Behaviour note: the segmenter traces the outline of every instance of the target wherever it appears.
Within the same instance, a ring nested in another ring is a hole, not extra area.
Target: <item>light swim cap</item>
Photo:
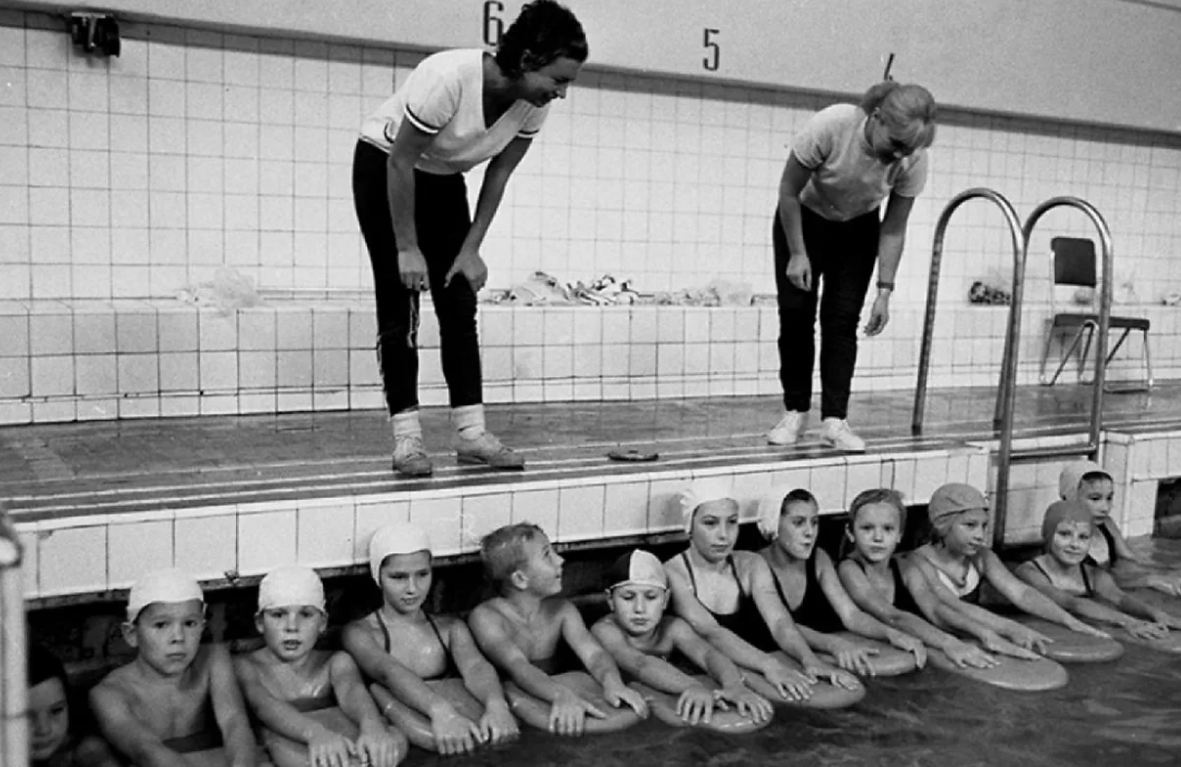
[[[989,504],[980,491],[970,485],[962,483],[948,483],[938,488],[933,492],[928,505],[928,517],[933,528],[943,535],[949,530],[955,515],[965,511],[980,509],[989,510]]]
[[[784,501],[792,489],[784,485],[774,488],[761,498],[758,508],[757,526],[764,538],[772,541],[777,539],[780,519],[782,514]]]
[[[264,577],[259,586],[258,605],[258,613],[273,608],[297,606],[312,606],[325,613],[325,597],[322,581],[315,571],[306,567],[293,565],[275,568]]]
[[[130,591],[128,604],[126,610],[128,623],[134,623],[140,613],[149,605],[155,603],[181,603],[194,600],[204,603],[203,593],[197,581],[188,574],[176,568],[166,568],[146,573],[133,585]]]
[[[1042,541],[1048,547],[1059,525],[1064,522],[1088,524],[1093,530],[1093,516],[1088,508],[1076,500],[1060,500],[1053,503],[1047,508],[1042,526]]]
[[[1084,476],[1091,474],[1100,474],[1110,480],[1112,475],[1097,463],[1087,460],[1082,460],[1066,464],[1060,473],[1059,484],[1059,496],[1065,500],[1078,500],[1080,486]]]
[[[425,531],[415,525],[400,523],[383,526],[375,531],[369,543],[369,559],[372,577],[380,585],[380,569],[383,562],[387,557],[398,554],[409,554],[421,551],[431,552],[430,540]]]
[[[707,503],[722,501],[728,501],[737,507],[737,502],[731,494],[731,479],[727,477],[710,477],[697,480],[692,483],[681,492],[679,499],[684,531],[687,533],[691,532],[694,513],[699,507]]]
[[[608,592],[618,587],[630,585],[654,587],[664,589],[668,588],[667,576],[659,559],[653,554],[644,550],[637,549],[619,557],[608,572]]]

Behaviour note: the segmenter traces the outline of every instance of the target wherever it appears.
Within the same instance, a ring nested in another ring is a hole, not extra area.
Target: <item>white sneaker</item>
[[[821,439],[830,446],[840,451],[860,453],[866,450],[865,441],[852,431],[846,420],[833,417],[823,419],[820,434]]]
[[[400,436],[395,439],[395,447],[393,455],[393,467],[396,472],[408,477],[422,477],[432,475],[433,467],[420,436],[413,436]]]
[[[768,444],[784,446],[797,444],[807,419],[807,412],[789,410],[772,430],[766,434]]]

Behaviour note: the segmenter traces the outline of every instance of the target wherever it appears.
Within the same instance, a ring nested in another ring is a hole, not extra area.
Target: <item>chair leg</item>
[[[1051,386],[1055,384],[1066,365],[1070,360],[1071,355],[1075,352],[1082,338],[1083,333],[1088,329],[1085,325],[1079,328],[1074,335],[1068,348],[1064,351],[1059,364],[1053,375],[1045,385]]]
[[[1105,363],[1109,364],[1131,332],[1131,328],[1124,328],[1122,333],[1115,344],[1110,350]]]
[[[1053,382],[1047,380],[1046,375],[1046,368],[1050,351],[1055,335],[1055,328],[1052,324],[1047,334],[1043,349],[1039,371],[1039,383],[1044,386],[1047,385],[1052,385]]]
[[[1144,354],[1147,376],[1147,384],[1150,391],[1153,386],[1154,380],[1152,370],[1148,332],[1147,330],[1143,330],[1143,344]]]

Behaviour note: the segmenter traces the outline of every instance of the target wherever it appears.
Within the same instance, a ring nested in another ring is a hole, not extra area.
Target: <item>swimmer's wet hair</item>
[[[544,67],[562,56],[584,63],[589,53],[586,37],[581,24],[571,11],[553,0],[535,0],[523,6],[517,18],[501,37],[495,57],[497,63],[502,71],[511,78],[518,78],[527,71],[535,71]]]
[[[899,530],[905,530],[907,518],[907,510],[901,493],[893,489],[887,488],[876,488],[863,491],[855,497],[848,510],[848,524],[851,530],[856,522],[857,514],[861,509],[873,504],[886,504],[892,506],[899,512]]]
[[[512,575],[528,562],[524,549],[524,544],[545,533],[539,526],[526,522],[522,522],[501,527],[482,538],[480,555],[486,578],[499,592]]]
[[[68,679],[63,665],[59,658],[43,647],[38,645],[34,645],[29,648],[26,661],[27,665],[27,683],[30,688],[44,682],[55,678],[60,680],[64,689],[68,690]]]
[[[860,106],[868,116],[877,111],[894,136],[905,142],[912,151],[931,146],[935,138],[937,107],[932,95],[925,87],[915,84],[903,84],[890,80],[873,85],[864,95]]]

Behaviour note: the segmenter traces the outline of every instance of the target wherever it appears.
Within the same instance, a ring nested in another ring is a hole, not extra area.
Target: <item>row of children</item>
[[[424,532],[408,524],[381,527],[369,542],[370,568],[384,598],[380,608],[344,627],[341,653],[315,648],[326,624],[323,586],[314,572],[297,566],[274,569],[260,584],[256,624],[266,643],[259,650],[232,658],[223,647],[199,644],[204,622],[203,593],[192,579],[172,569],[145,576],[131,591],[123,635],[137,652],[134,662],[113,671],[89,693],[98,728],[114,751],[136,765],[367,765],[391,767],[406,756],[408,743],[449,755],[512,740],[520,722],[564,735],[624,728],[651,714],[671,724],[707,726],[741,733],[768,723],[775,703],[821,707],[848,705],[865,694],[861,677],[897,673],[933,662],[944,668],[967,671],[1040,660],[1051,640],[1039,631],[977,605],[984,583],[1023,611],[1084,635],[1107,636],[1078,617],[1118,626],[1144,639],[1160,638],[1181,621],[1129,595],[1118,584],[1147,585],[1176,595],[1178,576],[1138,560],[1110,518],[1112,478],[1089,462],[1063,471],[1062,500],[1050,506],[1043,529],[1045,552],[1011,572],[987,546],[988,506],[980,492],[965,484],[944,485],[931,496],[929,541],[905,556],[896,552],[906,523],[906,506],[892,489],[865,490],[850,505],[846,534],[848,555],[837,564],[817,545],[819,506],[807,490],[772,493],[759,507],[759,528],[771,543],[759,552],[735,551],[740,509],[725,484],[706,480],[694,484],[680,496],[689,548],[663,563],[650,552],[634,550],[615,563],[607,585],[608,613],[588,628],[575,604],[561,598],[563,561],[540,528],[523,522],[497,529],[481,542],[482,564],[498,595],[476,607],[467,621],[423,610],[432,580],[431,545]],[[39,653],[30,654],[33,749],[38,764],[120,765],[103,741],[70,739],[63,673],[32,671]],[[265,748],[259,749],[245,713],[248,702]]]

